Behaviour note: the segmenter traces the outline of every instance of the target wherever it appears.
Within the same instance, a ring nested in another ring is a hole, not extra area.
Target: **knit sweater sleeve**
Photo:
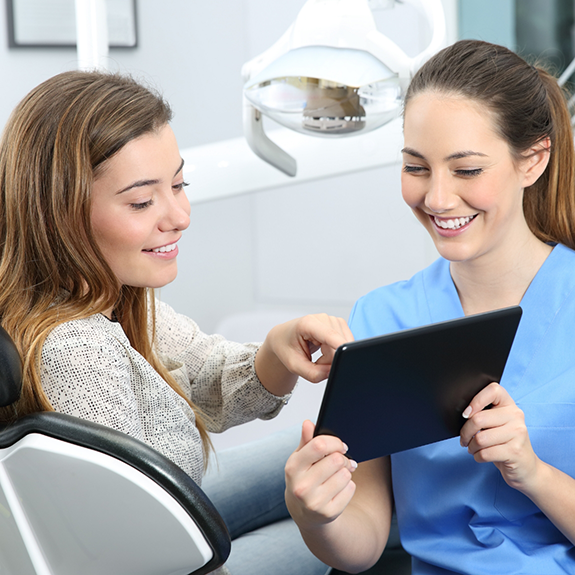
[[[207,416],[207,423],[210,431],[222,431],[228,428],[257,418],[270,419],[277,415],[290,396],[277,397],[266,390],[257,377],[254,366],[255,356],[260,343],[247,343],[243,344],[230,342],[220,335],[205,335],[193,320],[175,312],[169,305],[156,301],[156,349],[161,358],[169,358],[185,365],[189,381],[188,391],[192,400]]]

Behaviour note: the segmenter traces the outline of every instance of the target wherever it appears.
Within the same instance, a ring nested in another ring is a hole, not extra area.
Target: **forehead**
[[[406,145],[415,148],[422,147],[427,149],[439,146],[452,148],[450,152],[466,149],[473,149],[479,146],[508,146],[499,133],[495,113],[483,104],[463,96],[434,92],[422,92],[408,101],[404,114],[404,137]]]
[[[180,161],[179,150],[175,136],[172,129],[169,125],[164,125],[160,129],[148,132],[129,141],[112,156],[98,166],[94,174],[96,180],[108,177],[132,177],[148,175],[159,169],[172,169],[173,165]]]

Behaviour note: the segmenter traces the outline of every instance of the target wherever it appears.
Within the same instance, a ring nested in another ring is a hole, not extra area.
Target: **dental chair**
[[[100,425],[56,412],[43,412],[24,416],[8,426],[0,426],[0,574],[12,575],[202,575],[210,572],[224,563],[230,552],[229,534],[221,517],[195,482],[176,465],[145,444],[124,434]],[[21,388],[21,364],[18,352],[7,333],[0,326],[0,406],[8,406],[19,398]]]

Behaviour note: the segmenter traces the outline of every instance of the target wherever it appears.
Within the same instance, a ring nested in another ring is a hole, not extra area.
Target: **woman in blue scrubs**
[[[305,422],[300,445],[286,465],[288,507],[311,550],[326,563],[348,572],[361,572],[378,560],[388,537],[392,507],[396,508],[402,544],[412,556],[414,575],[575,573],[575,351],[575,168],[572,129],[564,95],[553,77],[500,46],[472,40],[459,42],[438,53],[417,72],[405,97],[402,196],[431,236],[441,258],[407,281],[380,288],[360,299],[352,310],[350,326],[357,339],[519,304],[523,309],[523,316],[501,383],[492,383],[474,398],[463,414],[467,419],[459,437],[357,465],[343,456],[346,448],[338,438],[324,436],[312,439],[313,424]]]

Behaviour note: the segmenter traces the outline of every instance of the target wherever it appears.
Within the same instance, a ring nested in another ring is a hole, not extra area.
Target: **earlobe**
[[[524,174],[524,187],[528,187],[534,184],[544,172],[549,162],[550,156],[550,149],[551,145],[550,138],[546,137],[538,142],[525,153]]]

